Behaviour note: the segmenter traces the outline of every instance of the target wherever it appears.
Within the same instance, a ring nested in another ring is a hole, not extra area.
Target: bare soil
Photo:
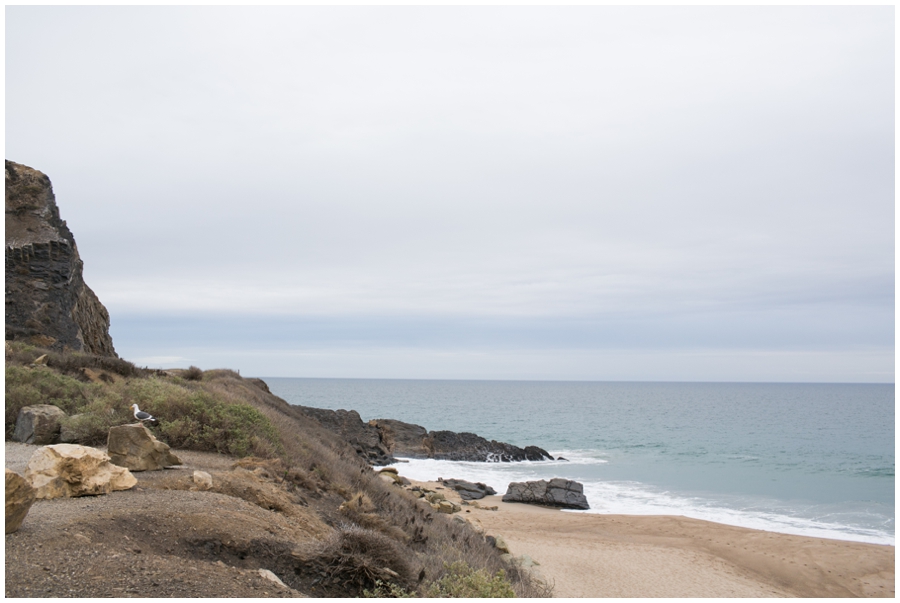
[[[36,501],[18,531],[5,536],[6,597],[292,597],[334,595],[340,593],[323,586],[314,568],[305,568],[299,558],[330,529],[323,524],[316,513],[294,504],[290,513],[263,508],[253,494],[259,478],[235,495],[167,488],[187,486],[195,469],[222,474],[230,469],[234,459],[215,454],[175,451],[185,464],[165,471],[135,472],[138,483],[133,489],[103,496]],[[6,467],[22,474],[35,446],[6,442]],[[287,585],[282,586],[260,574],[259,569],[270,570]],[[242,490],[232,479],[231,487]]]

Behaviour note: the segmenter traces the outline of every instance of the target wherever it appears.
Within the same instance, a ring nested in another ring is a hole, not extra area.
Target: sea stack
[[[83,265],[72,234],[60,216],[49,178],[38,170],[6,160],[5,164],[6,182],[6,264],[6,340],[19,340],[57,351],[77,351],[106,356],[117,357],[109,332],[109,314],[92,290],[85,284],[82,274]]]

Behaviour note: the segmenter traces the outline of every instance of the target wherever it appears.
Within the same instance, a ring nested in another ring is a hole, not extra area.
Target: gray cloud
[[[154,324],[178,346],[191,344],[175,334],[183,317],[217,315],[240,324],[320,324],[316,349],[357,349],[340,333],[373,323],[361,349],[421,349],[437,355],[469,346],[510,359],[523,350],[641,349],[652,364],[619,372],[647,378],[674,378],[663,360],[676,349],[793,351],[798,372],[825,349],[840,380],[892,380],[894,287],[893,7],[217,7],[7,7],[7,157],[47,172],[86,263],[86,279],[125,328],[115,334],[117,347],[145,357],[178,355],[134,325]],[[285,344],[246,334],[216,344],[232,351],[250,343],[262,355]],[[498,361],[497,377],[533,375],[528,362]],[[742,360],[733,362],[689,378],[739,378]],[[334,356],[326,374],[354,376],[355,367]],[[770,373],[756,372],[746,378],[791,380],[789,365]],[[440,361],[427,369],[415,362],[407,376],[440,375]],[[199,342],[226,323],[199,322],[207,331],[190,330]],[[880,360],[871,372],[857,358],[863,347]],[[291,328],[297,349],[309,349],[308,331]],[[839,371],[841,353],[854,368]]]

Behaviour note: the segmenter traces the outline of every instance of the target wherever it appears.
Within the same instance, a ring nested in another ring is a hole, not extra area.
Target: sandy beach
[[[894,597],[894,547],[790,535],[743,528],[675,516],[642,516],[575,513],[531,505],[501,502],[499,494],[476,501],[478,506],[464,505],[461,515],[489,534],[502,536],[514,556],[528,555],[538,563],[537,569],[541,576],[555,584],[555,597]],[[447,498],[461,503],[455,492],[441,489]],[[421,485],[434,489],[441,487],[440,483],[430,481]]]

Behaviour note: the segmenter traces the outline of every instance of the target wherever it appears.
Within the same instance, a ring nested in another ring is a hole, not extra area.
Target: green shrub
[[[175,412],[157,411],[164,416],[176,416],[174,420],[161,420],[160,430],[172,447],[220,452],[238,456],[252,455],[267,458],[277,454],[281,448],[278,436],[266,418],[256,409],[248,405],[222,403],[204,392],[197,392],[187,400],[168,405]]]
[[[5,411],[5,434],[8,439],[14,430],[19,411],[23,407],[38,404],[49,404],[59,407],[68,414],[75,412],[87,403],[85,392],[91,388],[71,377],[66,376],[44,367],[31,368],[22,366],[6,365],[5,378],[6,406]]]
[[[75,442],[85,445],[92,446],[103,445],[107,443],[109,430],[112,427],[129,423],[131,417],[130,413],[120,411],[114,408],[110,408],[102,401],[96,401],[91,403],[77,414],[62,418],[60,424],[71,430]]]
[[[223,453],[238,456],[252,455],[267,458],[278,454],[282,449],[278,433],[265,416],[258,410],[248,404],[225,400],[220,396],[196,386],[190,387],[154,378],[130,381],[122,396],[125,407],[135,402],[144,410],[159,419],[158,435],[172,447]]]
[[[516,597],[515,593],[502,568],[493,576],[483,569],[474,569],[465,562],[456,562],[445,566],[445,573],[440,579],[430,585],[426,591],[426,596],[433,598],[455,598]]]

